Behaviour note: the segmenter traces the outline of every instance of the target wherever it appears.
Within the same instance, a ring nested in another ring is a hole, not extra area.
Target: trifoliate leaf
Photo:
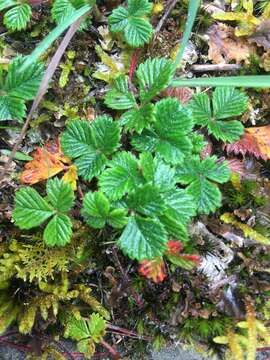
[[[12,214],[13,219],[16,225],[23,229],[30,229],[40,225],[55,213],[53,209],[39,194],[36,190],[30,187],[24,187],[16,192],[15,197],[15,208]]]
[[[113,85],[113,89],[108,92],[105,96],[105,104],[110,108],[119,110],[128,109],[132,108],[132,107],[136,106],[136,101],[134,96],[132,92],[130,91],[129,90],[127,77],[123,76],[119,76],[119,77],[115,79]]]
[[[104,169],[107,159],[106,157],[115,151],[119,145],[120,131],[118,123],[112,121],[112,119],[106,116],[101,116],[96,118],[94,122],[90,123],[88,121],[80,120],[75,120],[70,123],[62,136],[61,141],[62,148],[64,153],[71,158],[75,159],[74,163],[77,167],[78,171],[78,175],[80,175],[87,180],[91,180],[93,177],[98,175]]]
[[[123,125],[124,125],[126,130],[134,130],[138,133],[141,133],[143,129],[149,127],[150,124],[155,120],[154,113],[154,105],[152,104],[147,104],[139,108],[132,109],[126,112],[122,115],[120,121],[122,126]]]
[[[30,5],[26,4],[21,4],[15,6],[7,11],[4,16],[4,23],[7,28],[14,31],[19,31],[26,28],[27,24],[31,18],[32,12]]]
[[[105,334],[106,326],[106,322],[98,313],[93,313],[89,320],[82,319],[78,319],[71,315],[67,319],[65,325],[65,331],[64,335],[66,338],[70,338],[74,340],[79,341],[90,338],[95,342],[100,342],[102,338]]]
[[[226,119],[235,116],[241,115],[247,108],[247,97],[241,91],[228,87],[221,87],[214,90],[212,104],[213,112],[211,109],[211,105],[208,96],[204,93],[198,94],[194,96],[192,101],[189,103],[188,108],[192,111],[194,120],[196,124],[207,127],[209,134],[212,134],[217,140],[221,140],[225,142],[233,142],[239,139],[239,137],[244,133],[244,127],[240,122],[235,120],[229,121],[221,121],[221,119]]]
[[[24,101],[18,98],[14,98],[7,95],[4,95],[0,97],[0,121],[11,120],[15,120],[22,121],[25,116],[26,112],[26,107]]]
[[[174,66],[172,62],[164,58],[156,58],[147,60],[142,64],[140,64],[138,69],[136,73],[138,79],[140,91],[140,97],[142,102],[148,102],[155,96],[160,93],[161,90],[165,89],[168,85],[173,76],[174,72]]]
[[[133,216],[129,218],[129,221],[122,234],[119,240],[118,239],[118,244],[122,251],[126,254],[132,259],[136,259],[140,261],[147,259],[152,259],[156,257],[161,257],[166,249],[167,238],[167,234],[162,224],[157,220],[146,218],[147,219],[137,216]]]
[[[216,119],[222,119],[240,115],[247,109],[248,99],[246,95],[242,92],[234,88],[226,87],[217,87],[213,94],[213,114]]]
[[[67,215],[63,214],[56,214],[49,222],[46,227],[43,235],[44,241],[47,246],[64,246],[68,243],[70,242],[72,233],[72,223],[70,219]]]
[[[109,16],[109,20],[110,30],[113,32],[118,32],[123,31],[125,40],[130,46],[135,47],[139,47],[150,41],[152,34],[153,29],[146,16],[150,15],[152,4],[147,1],[149,0],[129,0],[127,9],[121,6],[120,6],[113,10],[112,14]]]
[[[121,198],[125,193],[132,191],[139,180],[138,177],[137,161],[135,157],[131,153],[127,152],[120,152],[114,156],[112,160],[108,164],[109,168],[104,171],[99,178],[99,184],[102,190],[109,198],[113,200],[117,200]]]
[[[153,158],[153,156],[149,153],[142,153],[140,156],[140,164],[141,170],[146,181],[151,183],[155,186],[159,188],[159,192],[165,192],[173,188],[176,182],[175,177],[175,170],[164,162],[161,158],[157,157]]]
[[[47,197],[49,201],[55,209],[61,212],[66,212],[70,210],[73,205],[74,199],[74,193],[70,185],[61,180],[58,179],[58,178],[54,178],[48,181],[47,182],[46,189],[47,193]]]
[[[197,204],[199,213],[209,214],[211,212],[215,211],[216,208],[221,206],[221,194],[217,186],[210,181],[209,180],[215,181],[221,183],[228,181],[230,177],[230,172],[225,162],[217,163],[217,158],[214,156],[201,161],[198,157],[194,157],[185,162],[180,166],[177,169],[176,177],[179,182],[183,184],[190,184],[187,188],[187,192],[193,197]]]
[[[137,188],[135,191],[130,193],[126,201],[129,208],[134,211],[149,216],[155,216],[161,213],[164,209],[164,202],[156,187],[149,184],[147,184]]]
[[[191,113],[184,108],[177,99],[167,98],[157,103],[155,107],[156,109],[156,122],[152,125],[153,130],[151,131],[146,130],[139,136],[133,136],[132,143],[135,148],[140,151],[154,151],[168,162],[172,164],[177,164],[182,162],[185,156],[191,153],[192,148],[192,144],[186,134],[191,131],[193,124]]]
[[[196,207],[196,202],[192,196],[185,191],[187,190],[179,189],[175,189],[170,191],[163,194],[163,198],[165,203],[166,209],[167,209],[165,213],[177,221],[185,224],[189,221],[191,217],[196,215],[197,205]]]
[[[43,76],[44,70],[44,66],[40,63],[35,63],[26,68],[25,70],[21,71],[21,67],[25,59],[25,58],[19,56],[12,61],[9,65],[8,69],[8,73],[3,86],[3,90],[11,97],[19,98],[25,100],[30,100],[34,98],[36,94]]]

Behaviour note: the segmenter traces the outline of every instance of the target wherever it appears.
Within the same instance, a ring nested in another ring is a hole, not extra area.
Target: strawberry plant
[[[4,15],[4,23],[7,28],[13,31],[18,31],[22,30],[26,28],[29,21],[30,21],[32,13],[31,6],[27,3],[22,1],[10,0],[1,0],[0,3],[0,11],[7,10]]]
[[[51,219],[46,226],[43,234],[43,238],[46,245],[51,246],[64,246],[70,241],[72,233],[72,223],[70,218],[67,213],[73,205],[74,197],[73,191],[70,185],[57,178],[48,180],[46,188],[47,197],[43,199],[36,190],[29,186],[21,188],[15,195],[15,208],[12,215],[16,225],[23,229],[29,229],[37,227],[44,223],[46,220]]]
[[[127,4],[127,8],[122,6],[117,7],[112,13],[109,17],[109,21],[110,29],[113,33],[123,32],[124,38],[128,45],[132,47],[138,47],[142,46],[150,41],[152,35],[153,29],[149,21],[148,17],[150,16],[152,8],[152,4],[147,0],[128,0]]]
[[[7,73],[0,72],[0,121],[7,120],[15,120],[22,121],[25,116],[26,110],[25,102],[28,100],[32,100],[36,94],[43,75],[43,65],[39,63],[35,63],[23,70],[20,69],[24,62],[24,58],[20,56],[10,62]]]

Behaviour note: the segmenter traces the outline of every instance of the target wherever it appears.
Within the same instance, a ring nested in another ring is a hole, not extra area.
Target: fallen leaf
[[[34,184],[52,177],[65,169],[67,164],[70,164],[70,160],[66,157],[65,157],[60,148],[59,141],[45,144],[44,147],[39,147],[31,154],[34,159],[25,164],[24,170],[20,177],[20,181],[27,184]]]
[[[74,165],[70,165],[66,173],[64,175],[62,179],[65,182],[71,185],[72,189],[75,191],[77,188],[77,181],[78,177],[77,172],[77,167]]]
[[[262,47],[266,50],[270,50],[270,19],[262,21],[253,33],[248,39],[248,42],[252,43],[256,43],[257,46]]]
[[[243,61],[248,65],[250,56],[255,50],[254,46],[248,43],[246,39],[238,38],[234,35],[234,29],[231,27],[224,24],[218,23],[220,24],[215,24],[210,27],[207,34],[209,37],[209,46],[208,57],[213,63],[218,64],[225,64],[234,61],[238,64]]]
[[[156,258],[152,260],[145,260],[141,261],[139,266],[139,270],[138,270],[140,274],[156,283],[162,282],[166,277],[166,273],[165,264],[162,258]]]
[[[240,154],[244,155],[249,154],[253,155],[257,158],[261,158],[264,160],[270,159],[270,125],[266,125],[268,126],[246,128],[244,135],[240,139],[240,140],[236,142],[231,144],[227,144],[225,147],[228,153]]]
[[[162,94],[163,97],[174,97],[178,99],[182,104],[187,104],[191,99],[193,95],[194,91],[190,88],[186,87],[180,88],[175,88],[169,87],[163,91]]]

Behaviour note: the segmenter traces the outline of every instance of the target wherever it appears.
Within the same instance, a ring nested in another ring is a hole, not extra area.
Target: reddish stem
[[[113,358],[113,359],[118,360],[116,359],[120,359],[120,354],[109,344],[104,340],[102,340],[101,343],[109,352]]]
[[[132,82],[135,70],[138,63],[139,56],[140,52],[140,49],[135,49],[132,55],[131,60],[130,68],[129,73],[129,77],[131,82]]]

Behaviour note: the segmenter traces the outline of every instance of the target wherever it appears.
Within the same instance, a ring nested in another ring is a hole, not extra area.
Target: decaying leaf
[[[74,191],[77,189],[77,178],[78,180],[77,167],[74,165],[69,166],[69,167],[67,171],[64,175],[62,179],[64,182],[69,183]]]
[[[249,154],[253,155],[257,158],[261,158],[264,160],[270,159],[270,125],[266,125],[268,126],[246,128],[244,135],[240,139],[240,140],[234,143],[226,145],[226,149],[228,153],[240,154],[244,155]]]
[[[39,147],[31,154],[33,159],[25,164],[25,168],[20,177],[21,182],[27,184],[34,184],[47,179],[54,176],[62,171],[70,164],[70,160],[62,153],[60,146],[59,141],[55,142],[44,144],[44,147]]]
[[[238,25],[235,29],[235,35],[238,36],[245,36],[251,34],[261,22],[261,20],[253,15],[254,7],[253,0],[246,0],[242,2],[242,4],[243,9],[240,11],[226,12],[222,12],[214,14],[213,17],[218,20],[231,21],[237,21]]]
[[[191,99],[194,92],[191,88],[184,87],[180,88],[175,88],[169,87],[163,91],[162,95],[165,97],[174,97],[178,99],[182,104],[187,104]]]
[[[261,22],[260,24],[248,39],[249,42],[251,43],[255,43],[258,45],[256,46],[262,47],[266,50],[270,50],[270,19],[269,19]]]
[[[165,264],[162,258],[155,258],[155,259],[148,261],[150,260],[145,260],[141,262],[140,263],[139,269],[139,273],[149,279],[156,283],[162,282],[166,277],[166,273]]]
[[[237,228],[243,231],[245,237],[249,238],[258,242],[265,245],[269,245],[270,244],[270,240],[266,237],[255,230],[249,226],[237,220],[236,219],[234,215],[230,213],[224,213],[220,218],[224,223],[233,225]]]
[[[230,63],[231,61],[235,61],[238,64],[243,61],[248,65],[250,56],[254,51],[254,46],[248,43],[246,39],[238,38],[234,35],[234,29],[231,27],[224,24],[219,23],[211,26],[208,31],[209,41],[209,47],[208,56],[210,61],[211,59],[213,63],[219,64]]]

